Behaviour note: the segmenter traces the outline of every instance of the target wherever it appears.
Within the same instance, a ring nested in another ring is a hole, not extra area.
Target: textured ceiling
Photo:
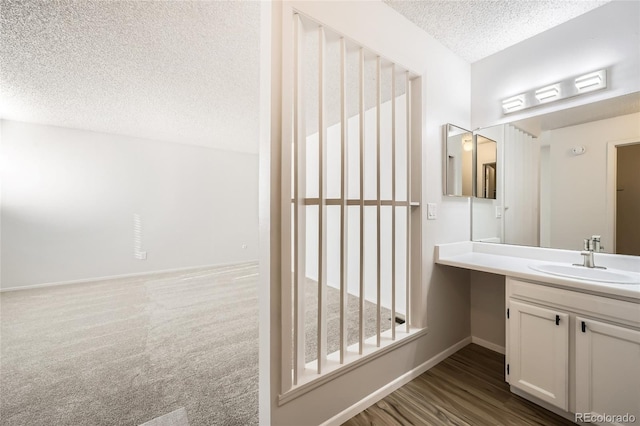
[[[1,0],[1,23],[0,114],[3,118],[152,138],[247,152],[257,152],[258,143],[259,43],[259,2],[87,1],[27,1]]]
[[[382,0],[387,4],[406,17],[461,57],[471,63],[495,53],[607,3],[612,0],[454,0]]]
[[[194,1],[0,0],[0,117],[10,119],[143,137],[253,153],[257,152],[259,107],[259,45],[260,3],[256,1]],[[608,1],[526,1],[522,0],[470,1],[385,1],[458,54],[471,62],[507,47],[600,5]]]

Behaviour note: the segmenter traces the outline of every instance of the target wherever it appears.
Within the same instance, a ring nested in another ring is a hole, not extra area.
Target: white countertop
[[[629,300],[640,303],[640,257],[598,253],[594,255],[597,266],[604,266],[613,271],[618,270],[636,277],[638,284],[627,284],[607,283],[570,278],[537,271],[530,268],[531,265],[554,263],[569,265],[583,261],[579,251],[574,251],[489,243],[468,242],[436,245],[435,261],[439,264],[486,272],[539,282],[559,287],[601,295]]]

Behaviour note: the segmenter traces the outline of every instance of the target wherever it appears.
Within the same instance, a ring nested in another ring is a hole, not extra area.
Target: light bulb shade
[[[595,90],[606,87],[606,70],[602,70],[594,72],[575,78],[575,86],[579,92],[586,92]]]
[[[525,104],[524,99],[524,95],[519,95],[503,100],[502,103],[502,107],[505,113],[510,112],[516,111],[524,108]]]
[[[607,83],[606,68],[579,76],[570,77],[542,87],[537,89],[532,89],[501,101],[502,108],[505,115],[514,112],[573,97],[578,96],[598,90],[607,88]]]
[[[535,96],[537,100],[541,103],[548,102],[552,101],[560,97],[560,84],[556,84],[539,89],[535,91]]]
[[[469,152],[467,151],[471,151],[473,146],[472,142],[467,140],[468,141],[464,141],[463,146],[463,150]]]

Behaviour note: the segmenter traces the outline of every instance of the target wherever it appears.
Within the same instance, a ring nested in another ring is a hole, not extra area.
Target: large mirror
[[[640,255],[640,227],[637,222],[640,215],[640,92],[479,130],[482,135],[496,142],[500,167],[496,174],[495,199],[473,199],[472,216],[472,240],[576,250],[581,250],[584,238],[600,234],[604,252],[621,254]],[[478,191],[491,193],[492,187],[478,180]],[[491,175],[492,171],[477,170],[479,176]]]
[[[444,175],[443,184],[444,194],[450,196],[473,196],[473,137],[470,131],[451,124],[444,125],[445,137]]]

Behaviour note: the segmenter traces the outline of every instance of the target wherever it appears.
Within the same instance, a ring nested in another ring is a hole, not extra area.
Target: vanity
[[[436,245],[435,259],[438,264],[497,274],[505,277],[505,379],[509,384],[512,392],[578,423],[626,425],[640,422],[640,257],[598,253],[593,256],[596,264],[607,269],[594,269],[571,265],[584,261],[578,251],[507,245],[468,241],[459,243]]]

